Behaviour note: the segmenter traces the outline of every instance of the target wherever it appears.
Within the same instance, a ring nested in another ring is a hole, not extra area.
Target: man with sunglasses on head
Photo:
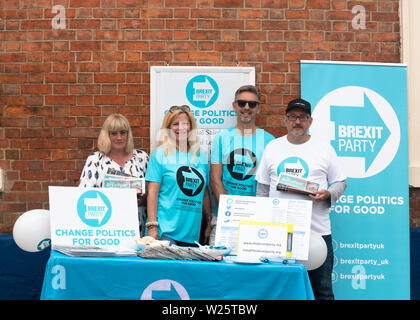
[[[317,269],[308,271],[314,295],[316,300],[330,300],[334,299],[331,276],[333,264],[333,253],[329,209],[346,190],[346,176],[340,166],[337,155],[330,144],[319,140],[307,133],[313,121],[311,114],[311,104],[303,99],[295,99],[288,103],[284,122],[288,133],[284,136],[271,141],[266,147],[256,174],[257,186],[257,196],[274,197],[280,198],[309,200],[313,202],[312,211],[311,230],[322,235],[327,245],[328,252],[325,262]],[[284,173],[305,179],[320,184],[319,190],[312,195],[305,195],[276,190],[279,173]]]
[[[243,85],[236,91],[234,101],[232,105],[237,114],[237,121],[236,125],[222,131],[217,134],[213,141],[211,152],[211,159],[210,182],[212,192],[217,203],[221,194],[252,196],[256,196],[256,187],[255,174],[265,146],[269,142],[274,139],[273,135],[257,127],[255,122],[257,114],[260,112],[260,101],[261,95],[259,89],[252,85]],[[210,238],[210,244],[214,244],[217,219],[217,205],[213,208],[212,231]]]

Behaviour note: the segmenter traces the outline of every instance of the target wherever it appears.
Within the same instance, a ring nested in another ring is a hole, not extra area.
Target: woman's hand
[[[152,226],[154,227],[149,227],[147,231],[147,235],[152,237],[157,240],[159,239],[159,235],[158,230],[156,226]]]

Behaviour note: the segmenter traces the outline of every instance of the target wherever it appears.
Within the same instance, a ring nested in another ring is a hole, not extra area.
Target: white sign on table
[[[244,196],[224,195],[220,195],[219,204],[215,243],[222,243],[232,247],[232,253],[237,252],[239,228],[241,221],[268,222],[275,223],[289,223],[293,225],[293,242],[291,258],[302,260],[307,260],[309,251],[309,243],[312,209],[312,202],[307,200],[297,200],[274,198]]]
[[[91,246],[107,248],[115,251],[129,249],[133,249],[135,244],[134,240],[140,238],[139,229],[137,199],[136,189],[92,188],[67,187],[49,186],[49,197],[51,221],[51,241],[52,247],[57,246],[69,247],[86,246]]]
[[[238,256],[247,258],[252,257],[256,258],[265,257],[281,257],[290,258],[292,251],[292,241],[293,225],[286,223],[259,222],[245,221],[241,221],[239,224],[238,249]]]

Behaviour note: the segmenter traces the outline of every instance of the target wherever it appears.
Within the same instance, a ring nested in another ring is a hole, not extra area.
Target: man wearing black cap
[[[296,99],[289,102],[286,109],[286,114],[284,122],[287,129],[287,135],[276,139],[267,144],[265,149],[256,174],[257,186],[257,196],[265,196],[290,199],[313,200],[311,230],[322,235],[327,245],[328,252],[327,257],[323,265],[316,269],[308,272],[315,298],[316,300],[334,299],[331,276],[333,264],[333,255],[330,218],[329,213],[330,208],[346,190],[346,177],[341,168],[336,154],[332,146],[311,136],[308,132],[313,120],[311,116],[311,106],[309,102],[302,99]],[[319,189],[312,195],[306,195],[276,190],[279,173],[284,173],[305,179],[319,184]]]

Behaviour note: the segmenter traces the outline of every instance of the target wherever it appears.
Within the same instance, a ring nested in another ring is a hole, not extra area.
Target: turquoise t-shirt
[[[206,153],[203,152],[191,163],[192,154],[179,152],[173,153],[165,156],[163,148],[160,147],[155,150],[151,156],[146,173],[146,181],[156,182],[160,183],[157,212],[158,229],[160,237],[164,235],[176,240],[191,243],[199,240],[202,215],[203,199],[205,188],[208,184],[209,180],[209,174],[208,159]]]
[[[255,175],[261,158],[266,145],[275,138],[271,134],[257,127],[255,135],[244,137],[238,133],[235,127],[231,127],[218,133],[214,138],[211,151],[211,163],[222,163],[223,167],[222,182],[227,193],[233,195],[256,196],[256,184]],[[215,213],[217,216],[217,209]]]

